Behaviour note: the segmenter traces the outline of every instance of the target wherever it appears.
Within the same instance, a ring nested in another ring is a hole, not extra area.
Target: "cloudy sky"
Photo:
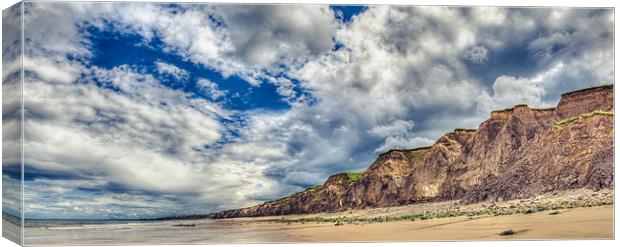
[[[613,83],[613,11],[609,9],[524,8],[452,8],[442,7],[287,5],[270,6],[122,3],[36,3],[25,5],[25,105],[26,111],[25,210],[26,218],[138,218],[209,212],[253,205],[321,183],[332,173],[364,170],[380,153],[393,148],[411,148],[432,144],[435,139],[455,128],[474,128],[494,110],[524,103],[537,107],[554,106],[563,92],[600,84]],[[5,166],[4,180],[19,179],[18,166]]]

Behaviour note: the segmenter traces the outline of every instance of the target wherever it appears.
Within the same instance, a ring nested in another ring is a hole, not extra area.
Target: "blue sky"
[[[201,91],[197,82],[199,78],[204,78],[216,83],[222,91],[226,91],[231,95],[221,100],[227,108],[237,110],[247,110],[257,108],[263,108],[276,110],[288,108],[288,105],[277,92],[275,86],[267,83],[255,86],[236,76],[225,77],[216,71],[185,60],[180,56],[163,52],[159,49],[164,45],[161,41],[156,39],[145,44],[140,36],[133,34],[124,34],[111,31],[103,31],[95,29],[90,32],[94,55],[91,61],[91,65],[108,69],[125,64],[137,66],[149,73],[156,74],[165,86],[191,93],[196,97],[209,98],[208,92]],[[187,72],[187,78],[179,78],[167,73],[159,73],[156,62],[174,65],[181,70]]]
[[[608,9],[541,9],[288,5],[283,6],[175,5],[136,3],[27,3],[26,14],[26,119],[26,214],[26,218],[142,218],[211,212],[261,203],[323,182],[331,173],[365,170],[379,153],[394,148],[411,148],[431,144],[444,133],[458,127],[475,128],[492,110],[523,103],[538,107],[553,106],[563,92],[613,81],[613,12]],[[15,167],[4,164],[4,179],[16,179]]]

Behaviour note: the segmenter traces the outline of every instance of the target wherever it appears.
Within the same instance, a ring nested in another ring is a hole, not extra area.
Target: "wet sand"
[[[117,225],[86,226],[57,228],[26,228],[26,245],[62,245],[141,244],[162,244],[183,243],[194,244],[217,243],[274,243],[307,242],[342,242],[411,241],[466,240],[562,239],[613,239],[613,205],[559,210],[560,214],[550,215],[551,210],[536,213],[499,216],[456,217],[427,220],[390,222],[384,223],[352,223],[336,226],[332,223],[294,223],[288,224],[269,221],[246,219],[176,221],[166,221]],[[501,231],[514,230],[514,235],[500,236]],[[191,227],[174,226],[181,224],[195,225]]]
[[[5,219],[4,215],[2,221],[2,237],[6,238],[16,243],[21,243],[21,227],[20,223],[19,223],[14,220],[16,219],[12,220]]]

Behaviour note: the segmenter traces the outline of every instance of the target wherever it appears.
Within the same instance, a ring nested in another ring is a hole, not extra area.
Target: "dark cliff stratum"
[[[490,118],[483,122],[478,129],[457,129],[441,137],[432,146],[406,150],[391,150],[383,154],[363,173],[342,173],[331,176],[325,183],[287,197],[252,207],[223,211],[212,215],[218,218],[243,217],[330,212],[371,207],[393,206],[431,201],[458,200],[467,203],[489,200],[497,201],[529,197],[542,193],[579,188],[613,188],[613,86],[607,85],[563,94],[557,108],[533,109],[524,104],[508,109],[492,112]]]

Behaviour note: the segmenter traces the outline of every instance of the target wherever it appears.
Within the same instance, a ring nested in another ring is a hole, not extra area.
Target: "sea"
[[[72,219],[27,219],[24,226],[27,228],[48,227],[80,227],[85,226],[108,225],[117,225],[141,223],[147,223],[153,221],[139,220],[94,220]]]
[[[237,221],[204,219],[182,220],[71,220],[46,219],[26,219],[24,229],[24,245],[123,245],[166,244],[203,244],[226,243],[275,243],[288,242],[292,240],[285,232],[278,229],[266,231],[266,229],[255,224],[249,224]],[[19,218],[3,216],[3,228],[7,223],[18,227]]]

